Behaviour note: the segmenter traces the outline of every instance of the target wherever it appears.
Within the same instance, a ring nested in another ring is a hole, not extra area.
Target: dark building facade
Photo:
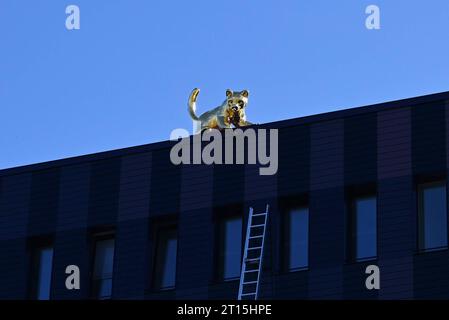
[[[449,92],[266,124],[258,127],[279,129],[279,167],[276,175],[261,176],[257,165],[173,165],[169,158],[170,148],[174,143],[170,141],[4,170],[0,170],[0,299],[77,299],[100,298],[127,299],[237,299],[240,262],[249,206],[260,212],[270,203],[270,214],[260,293],[260,299],[410,299],[449,298],[449,267],[447,203]],[[377,265],[380,271],[380,289],[368,290],[365,285],[367,265]],[[66,267],[76,265],[80,272],[80,289],[66,289]]]

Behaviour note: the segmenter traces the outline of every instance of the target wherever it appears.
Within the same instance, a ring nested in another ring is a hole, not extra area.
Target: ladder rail
[[[245,238],[245,245],[243,257],[242,261],[241,270],[240,282],[239,287],[238,300],[241,300],[242,295],[243,291],[243,284],[244,276],[246,269],[246,262],[248,249],[249,239],[248,241],[248,236],[250,233],[250,228],[252,220],[253,210],[252,206],[251,208],[250,206],[249,212],[249,216],[247,226],[247,234]]]
[[[255,300],[257,300],[259,292],[260,278],[260,276],[262,271],[262,267],[263,255],[264,251],[265,237],[268,221],[268,218],[269,206],[267,203],[266,208],[265,225],[263,233],[261,248],[261,253],[259,265],[259,272],[257,276],[256,290],[255,293]]]

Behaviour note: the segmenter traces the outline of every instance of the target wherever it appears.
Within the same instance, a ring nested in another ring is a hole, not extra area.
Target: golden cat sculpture
[[[190,115],[193,120],[199,121],[201,125],[198,131],[201,131],[207,129],[222,129],[234,127],[241,127],[251,125],[246,119],[245,109],[248,103],[248,99],[249,93],[247,89],[239,92],[234,92],[231,90],[226,90],[226,98],[223,103],[219,106],[198,116],[196,114],[196,102],[200,89],[195,88],[189,96],[188,105],[188,110]]]

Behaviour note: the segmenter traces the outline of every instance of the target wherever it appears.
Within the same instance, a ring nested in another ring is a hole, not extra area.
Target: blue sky
[[[449,90],[449,0],[414,1],[406,0],[279,1],[251,0],[237,1],[101,0],[0,0],[0,168],[4,168],[166,140],[173,129],[193,127],[185,109],[188,95],[195,86],[201,88],[197,111],[202,112],[221,104],[227,87],[237,90],[247,88],[251,93],[247,113],[250,121],[262,123]],[[65,7],[71,4],[79,5],[81,13],[81,30],[69,31],[65,28]],[[365,29],[365,8],[371,4],[379,5],[381,12],[381,30]]]

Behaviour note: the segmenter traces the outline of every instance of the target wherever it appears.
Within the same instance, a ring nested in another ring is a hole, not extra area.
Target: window
[[[309,234],[309,212],[308,208],[296,208],[288,212],[286,231],[286,248],[288,248],[287,257],[286,255],[288,271],[293,271],[300,270],[308,267],[308,256]]]
[[[161,229],[158,233],[155,264],[154,281],[155,289],[161,290],[175,288],[176,276],[177,252],[177,232],[176,228]]]
[[[93,297],[100,299],[110,299],[112,294],[113,263],[114,257],[114,239],[110,237],[106,238],[97,238],[95,245],[95,256],[93,273],[92,284],[92,291]]]
[[[220,225],[219,238],[219,268],[220,278],[223,280],[233,280],[240,277],[242,252],[242,217],[232,217],[230,218],[224,219]]]
[[[32,295],[34,299],[41,300],[49,300],[51,291],[52,270],[53,260],[53,247],[48,246],[44,247],[41,247],[34,250],[33,263]]]
[[[352,256],[355,261],[362,261],[371,259],[377,257],[377,201],[375,196],[368,196],[366,197],[359,197],[354,199],[352,205],[351,220],[352,237],[351,242],[352,248]]]
[[[430,250],[448,247],[447,246],[447,213],[446,190],[446,182],[436,182],[438,183],[423,184],[418,187],[419,226],[419,250]]]

